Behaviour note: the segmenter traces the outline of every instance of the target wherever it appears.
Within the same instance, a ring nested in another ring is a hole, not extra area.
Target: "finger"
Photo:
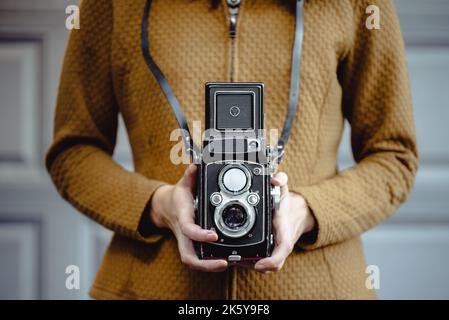
[[[202,242],[213,242],[218,240],[218,234],[214,231],[201,228],[199,225],[195,224],[193,216],[194,215],[192,210],[183,209],[180,213],[178,219],[178,223],[181,231],[183,235],[192,240]]]
[[[193,164],[190,164],[186,169],[183,176],[180,181],[180,184],[185,187],[191,190],[194,188],[196,180],[197,166]]]
[[[180,254],[182,263],[188,266],[193,269],[206,272],[221,272],[225,270],[228,265],[226,260],[200,260],[197,256],[194,249],[192,241],[181,235],[178,240],[178,247]]]
[[[272,179],[272,183],[274,186],[278,186],[280,187],[281,195],[281,199],[288,195],[289,191],[288,186],[288,177],[286,173],[284,172],[278,172]]]
[[[273,185],[283,187],[281,186],[287,185],[288,181],[288,177],[286,173],[284,172],[278,172],[272,179],[272,183]]]
[[[287,232],[286,231],[288,227],[282,224],[282,221],[278,218],[273,219],[273,227],[275,232],[276,242],[275,247],[271,256],[258,261],[255,266],[255,270],[260,272],[275,271],[279,271],[282,267],[286,259],[293,249],[289,244],[290,243],[287,236],[286,237]]]
[[[273,251],[272,256],[270,257],[259,260],[254,267],[255,270],[261,272],[280,271],[286,259],[290,253],[287,245],[283,243],[278,244]]]
[[[181,225],[180,223],[182,233],[188,238],[195,241],[202,242],[214,242],[218,240],[218,236],[217,233],[211,230],[202,229],[201,227],[193,223],[182,223]]]

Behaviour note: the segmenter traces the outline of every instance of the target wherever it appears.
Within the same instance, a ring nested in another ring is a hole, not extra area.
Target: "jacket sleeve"
[[[56,108],[54,134],[54,140],[46,156],[46,166],[59,193],[76,208],[97,222],[117,233],[151,243],[159,240],[162,236],[154,233],[158,230],[150,222],[150,197],[163,182],[149,179],[137,173],[129,172],[113,161],[112,155],[116,140],[118,109],[115,99],[110,69],[112,22],[112,1],[108,0],[82,1],[80,10],[81,28],[71,32],[65,56]]]
[[[418,165],[418,160],[414,124],[403,40],[393,2],[389,0],[369,1],[380,8],[381,30],[372,30],[365,28],[365,9],[370,5],[365,1],[356,0],[354,6],[355,35],[353,44],[341,66],[341,83],[343,90],[343,106],[344,114],[351,127],[351,144],[356,165],[327,180],[308,186],[298,186],[290,189],[304,196],[317,221],[317,226],[315,230],[301,238],[297,245],[306,249],[312,249],[347,240],[358,235],[380,223],[391,215],[406,198],[411,190]]]

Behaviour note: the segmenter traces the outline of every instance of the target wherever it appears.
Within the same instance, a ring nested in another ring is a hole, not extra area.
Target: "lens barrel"
[[[248,216],[246,210],[241,205],[237,204],[231,204],[231,205],[227,207],[223,210],[222,217],[224,223],[228,228],[233,229],[233,230],[238,229],[244,226],[247,220]]]

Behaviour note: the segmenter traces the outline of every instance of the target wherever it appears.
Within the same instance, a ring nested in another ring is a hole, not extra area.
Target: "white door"
[[[1,0],[0,5],[0,298],[39,299],[70,299],[87,298],[87,292],[102,254],[110,236],[109,232],[103,230],[75,211],[58,196],[43,166],[45,153],[51,140],[53,114],[61,66],[68,33],[65,26],[66,15],[65,9],[68,4],[77,4],[77,1],[48,0],[32,1],[19,0],[7,1]],[[80,289],[67,290],[66,285],[66,268],[71,265],[79,266],[80,273]]]

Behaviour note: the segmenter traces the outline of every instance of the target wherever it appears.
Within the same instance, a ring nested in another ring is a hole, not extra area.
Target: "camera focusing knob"
[[[194,210],[197,211],[198,209],[198,197],[196,197],[193,202]]]
[[[250,152],[254,152],[259,151],[259,142],[255,139],[249,139],[248,142],[248,151]]]
[[[273,203],[273,209],[276,211],[278,211],[280,207],[281,195],[280,187],[278,186],[274,186],[271,190],[271,195]]]

